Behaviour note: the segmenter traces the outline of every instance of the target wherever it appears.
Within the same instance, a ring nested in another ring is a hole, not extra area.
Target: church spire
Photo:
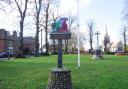
[[[110,38],[108,34],[107,27],[105,24],[106,35],[105,33],[104,40],[104,52],[110,51],[109,50],[108,44],[110,44]]]
[[[107,26],[108,25],[105,25],[106,35],[108,35]]]

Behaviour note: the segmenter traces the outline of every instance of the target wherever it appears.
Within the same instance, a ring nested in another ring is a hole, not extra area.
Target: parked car
[[[13,57],[14,56],[13,53],[9,52],[1,52],[0,54],[0,58],[4,58]]]

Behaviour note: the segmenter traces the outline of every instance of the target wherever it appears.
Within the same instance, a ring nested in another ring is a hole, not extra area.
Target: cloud
[[[77,0],[62,0],[60,1],[59,10],[59,15],[72,14],[77,14]],[[91,1],[92,0],[79,0],[79,7],[86,6],[90,5]]]
[[[61,0],[60,3],[59,10],[59,14],[62,15],[68,14],[71,13],[75,13],[77,11],[75,9],[77,8],[76,3],[74,0]]]
[[[80,0],[80,4],[85,6],[89,6],[92,0]]]
[[[80,25],[80,32],[83,33],[87,34],[87,29],[89,28],[85,25]]]

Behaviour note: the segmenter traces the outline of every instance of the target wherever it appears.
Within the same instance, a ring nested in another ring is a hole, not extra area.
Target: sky
[[[85,33],[87,37],[87,24],[90,20],[94,21],[94,32],[99,31],[100,33],[99,37],[100,43],[101,45],[102,43],[101,44],[102,40],[103,42],[104,36],[106,33],[106,28],[107,26],[108,33],[110,36],[111,43],[112,42],[116,42],[120,40],[122,40],[122,34],[121,36],[122,30],[122,20],[121,20],[123,16],[122,12],[123,12],[125,6],[124,1],[125,0],[79,0],[79,11],[80,27],[80,31]],[[66,9],[69,14],[75,14],[79,13],[77,11],[77,0],[71,0],[70,3],[67,3],[68,7]],[[67,2],[70,0],[61,0]],[[94,38],[94,41],[96,41],[96,35]],[[65,10],[64,7],[63,10]],[[72,3],[74,4],[71,4]],[[70,9],[67,9],[68,8]]]
[[[105,32],[106,32],[105,29],[105,24],[107,27],[109,35],[112,37],[112,40],[115,40],[120,38],[120,32],[122,31],[120,31],[122,27],[121,26],[121,21],[122,23],[121,19],[123,16],[122,12],[124,7],[124,0],[79,0],[79,10],[80,28],[81,26],[80,30],[86,30],[87,26],[87,23],[91,20],[93,20],[95,24],[94,29],[96,32],[97,30],[101,33],[101,37],[104,36]],[[68,7],[64,9],[64,8],[62,9],[66,12],[65,10],[67,10],[68,13],[77,13],[77,0],[71,0],[70,3],[65,4],[70,6],[68,6]],[[70,0],[61,0],[67,2]],[[69,8],[70,11],[69,12],[67,8]],[[71,4],[72,3],[74,4]]]
[[[95,32],[99,31],[100,35],[99,34],[100,45],[101,45],[104,38],[104,36],[106,33],[106,28],[107,26],[107,30],[110,37],[111,42],[119,42],[117,41],[122,40],[122,24],[123,12],[125,6],[124,1],[125,0],[79,0],[79,13],[80,29],[79,28],[80,32],[86,33],[85,34],[86,38],[88,34],[87,31],[87,24],[91,19],[94,23],[94,32]],[[78,15],[78,4],[77,2],[78,0],[61,0],[60,5],[60,11],[59,9],[61,15],[73,14]],[[96,43],[96,35],[95,37],[94,35],[94,43]],[[89,47],[89,45],[87,42],[86,47]],[[63,5],[64,2],[69,2],[67,3],[66,3]],[[95,45],[94,47],[96,47],[96,44]]]
[[[86,24],[89,19],[93,19],[95,23],[95,27],[94,30],[96,30],[97,32],[97,30],[101,33],[101,37],[104,36],[106,31],[105,30],[105,24],[107,27],[108,33],[110,36],[112,41],[116,40],[120,38],[121,23],[121,19],[123,15],[122,16],[123,7],[124,9],[124,4],[123,0],[92,0],[88,6],[89,7],[84,7],[84,6],[80,8],[80,14],[81,12],[80,17],[81,25],[82,25]],[[84,17],[85,21],[82,20]]]
[[[79,11],[80,31],[86,34],[85,37],[87,34],[87,25],[88,21],[93,20],[95,24],[94,27],[94,32],[96,32],[98,30],[100,33],[100,37],[99,35],[100,41],[100,42],[102,41],[106,31],[105,30],[105,24],[107,27],[108,33],[110,36],[111,42],[117,41],[121,39],[121,32],[122,26],[121,21],[122,23],[121,19],[123,16],[122,12],[125,6],[124,4],[124,0],[79,0]],[[0,28],[5,28],[7,30],[12,32],[14,30],[19,31],[17,27],[18,27],[17,22],[17,14],[14,12],[10,12],[10,11],[6,13],[2,12],[0,12]],[[60,5],[57,7],[59,8],[58,11],[59,15],[66,16],[68,16],[70,14],[74,15],[78,15],[78,13],[77,0],[60,0]],[[26,29],[25,36],[35,34],[31,31]]]

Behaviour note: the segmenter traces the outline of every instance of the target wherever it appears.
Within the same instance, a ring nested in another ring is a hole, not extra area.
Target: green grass
[[[104,56],[104,60],[95,60],[90,58],[92,57],[88,55],[81,55],[81,66],[79,70],[77,67],[77,55],[64,55],[63,57],[64,67],[71,69],[73,88],[74,89],[128,89],[128,56],[114,56],[108,55],[110,56]],[[46,89],[47,84],[48,80],[48,76],[51,68],[56,67],[57,61],[57,56],[50,56],[48,57],[35,57],[24,59],[8,60],[4,61],[0,61],[0,89]]]

